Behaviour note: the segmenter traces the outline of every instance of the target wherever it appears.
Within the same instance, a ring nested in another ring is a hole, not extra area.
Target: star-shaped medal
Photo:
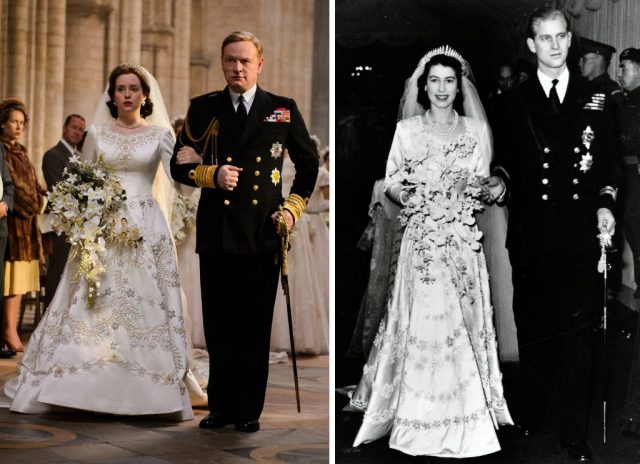
[[[580,163],[580,171],[584,172],[585,173],[590,169],[593,163],[593,159],[591,154],[587,152],[587,153],[583,155],[581,160]]]
[[[280,181],[280,177],[281,178],[279,170],[276,168],[274,168],[271,173],[271,180],[274,185],[277,186]]]
[[[276,159],[282,156],[282,152],[283,148],[282,149],[282,144],[278,142],[274,142],[276,143],[273,143],[271,149],[270,148],[271,157]]]

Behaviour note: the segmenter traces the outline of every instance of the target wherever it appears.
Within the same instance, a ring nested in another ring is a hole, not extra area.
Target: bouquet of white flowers
[[[113,168],[106,164],[101,153],[96,162],[83,162],[77,156],[72,157],[70,166],[65,169],[62,180],[56,184],[48,195],[50,211],[54,217],[52,228],[59,234],[64,233],[68,242],[72,245],[72,252],[79,254],[79,265],[76,275],[77,280],[85,278],[88,289],[87,294],[89,307],[93,309],[95,298],[99,295],[100,277],[105,271],[103,260],[107,245],[119,245],[135,250],[143,240],[138,228],[129,226],[126,219],[119,214],[120,208],[126,198],[126,192],[115,175]]]

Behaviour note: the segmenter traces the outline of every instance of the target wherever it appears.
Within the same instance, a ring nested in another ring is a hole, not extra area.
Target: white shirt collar
[[[64,138],[61,138],[60,141],[70,152],[72,156],[76,151],[76,149],[69,144]]]
[[[540,83],[541,84],[546,95],[548,98],[551,89],[553,85],[552,80],[554,79],[558,79],[558,83],[556,86],[556,90],[558,94],[559,99],[561,103],[563,102],[566,94],[569,80],[569,71],[566,66],[564,70],[557,78],[550,77],[545,74],[538,68],[537,72],[537,76]]]
[[[248,113],[254,100],[257,89],[257,83],[253,86],[242,94],[236,92],[229,88],[229,91],[234,108],[237,110],[239,96],[242,95],[244,98],[246,108]]]

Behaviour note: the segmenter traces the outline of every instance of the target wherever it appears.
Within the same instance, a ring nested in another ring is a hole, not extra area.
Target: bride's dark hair
[[[430,69],[435,65],[440,65],[451,68],[454,70],[456,76],[458,93],[457,93],[453,103],[453,107],[460,115],[464,115],[463,105],[462,76],[462,65],[458,59],[443,54],[439,54],[432,57],[425,65],[424,71],[417,81],[418,90],[417,99],[418,103],[426,110],[430,108],[431,104],[426,89],[426,84]]]

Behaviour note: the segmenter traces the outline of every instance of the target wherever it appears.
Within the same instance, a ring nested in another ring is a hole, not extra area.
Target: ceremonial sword
[[[277,218],[277,231],[281,241],[281,282],[283,291],[286,299],[290,346],[295,388],[297,408],[298,413],[301,412],[297,365],[293,329],[292,314],[288,276],[288,252],[290,237],[290,233],[282,206],[279,206]]]

